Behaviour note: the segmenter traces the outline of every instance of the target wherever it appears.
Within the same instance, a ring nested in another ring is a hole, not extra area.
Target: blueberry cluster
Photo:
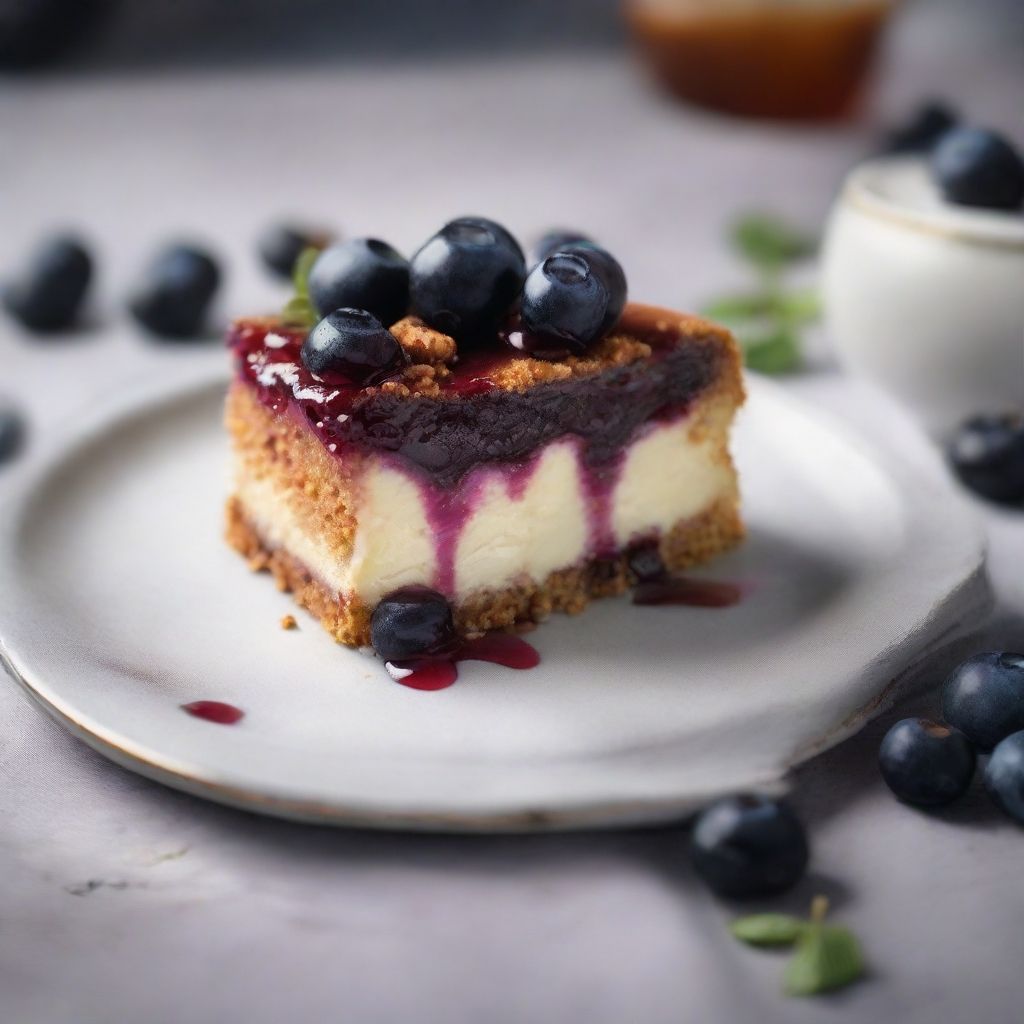
[[[965,123],[954,109],[943,100],[931,99],[922,104],[907,122],[890,131],[882,141],[881,152],[891,154],[921,154],[929,157],[933,179],[948,202],[960,205],[1006,211],[1019,210],[1024,204],[1024,158],[1007,138],[997,132]]]
[[[482,217],[463,217],[450,221],[422,245],[408,262],[386,242],[369,238],[351,239],[323,250],[312,265],[308,278],[309,298],[320,320],[302,350],[307,367],[316,373],[334,371],[362,382],[378,381],[398,371],[404,362],[398,345],[387,343],[388,327],[408,313],[455,339],[463,352],[495,343],[517,316],[523,329],[514,331],[518,350],[551,358],[583,353],[608,332],[620,318],[628,295],[625,275],[614,257],[582,234],[561,232],[544,237],[530,272],[521,246],[502,225]]]
[[[76,236],[62,235],[46,240],[31,252],[25,264],[3,290],[3,304],[8,313],[26,328],[36,333],[48,333],[70,329],[79,322],[94,275],[94,261],[86,244]],[[155,336],[170,339],[190,338],[202,333],[210,305],[220,285],[221,273],[217,261],[204,249],[188,244],[172,244],[160,250],[149,265],[128,300],[128,309],[137,321]]]
[[[959,665],[945,682],[942,698],[943,723],[912,717],[896,723],[884,737],[878,754],[884,780],[900,800],[919,806],[937,806],[947,804],[964,794],[972,781],[978,754],[990,754],[984,773],[984,785],[995,803],[1009,815],[1024,824],[1024,655],[1006,652],[986,652],[971,657]]]

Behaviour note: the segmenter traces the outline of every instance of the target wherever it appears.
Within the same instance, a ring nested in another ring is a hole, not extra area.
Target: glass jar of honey
[[[766,118],[822,120],[840,118],[853,111],[861,94],[881,32],[897,0],[625,0],[627,18],[640,48],[656,77],[676,95],[703,106],[741,116]]]

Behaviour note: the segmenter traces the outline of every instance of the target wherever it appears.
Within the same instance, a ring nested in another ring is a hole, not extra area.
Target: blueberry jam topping
[[[509,361],[509,351],[473,352],[459,359],[438,397],[367,394],[346,377],[317,378],[300,359],[301,332],[240,324],[231,337],[242,377],[257,386],[262,401],[276,411],[295,404],[330,451],[351,445],[393,453],[419,469],[430,481],[443,488],[451,487],[480,462],[521,462],[546,443],[568,434],[581,439],[584,464],[598,468],[612,464],[624,446],[646,422],[682,415],[691,400],[715,379],[721,349],[696,337],[683,347],[675,344],[679,335],[657,314],[639,307],[623,316],[622,330],[650,344],[653,351],[647,360],[613,368],[592,376],[553,381],[519,392],[496,388],[488,376]]]
[[[324,248],[330,239],[328,233],[281,223],[272,225],[265,230],[258,240],[258,251],[263,264],[273,274],[283,279],[290,279],[297,259],[306,248]],[[346,305],[351,303],[339,303],[339,305]]]
[[[46,241],[35,250],[19,276],[5,288],[3,296],[4,305],[8,312],[30,330],[43,332],[62,329],[71,325],[76,319],[93,275],[92,259],[82,242],[72,237],[57,237]]]
[[[994,132],[974,127],[959,127],[947,132],[936,145],[931,158],[932,173],[945,198],[952,203],[976,207],[1011,211],[1019,209],[1024,203],[1024,160],[1008,140]]]
[[[967,790],[974,773],[976,757],[974,750],[967,738],[954,728],[921,718],[907,718],[895,724],[885,736],[879,750],[879,766],[885,782],[897,797],[907,803],[922,806],[935,806],[948,803],[958,798]]]
[[[442,594],[423,586],[411,586],[394,591],[379,602],[371,616],[371,643],[377,654],[387,662],[404,662],[425,658],[441,658],[452,653],[458,645],[450,604]]]
[[[306,368],[315,375],[336,374],[365,386],[378,383],[399,371],[409,361],[397,340],[375,316],[365,310],[342,308],[331,313],[318,323],[302,344],[301,359]]]
[[[572,354],[582,354],[601,337],[609,303],[609,293],[604,281],[592,271],[586,256],[581,253],[557,252],[533,268],[524,285],[521,308],[522,323],[528,332],[562,343]]]
[[[310,296],[320,315],[325,316],[338,308],[355,308],[367,310],[388,326],[405,316],[409,302],[409,264],[397,251],[385,242],[371,238],[357,238],[328,247],[317,258],[310,271],[308,282]]]
[[[525,261],[521,249],[505,228],[484,218],[465,217],[450,222],[422,246],[412,259],[410,266],[410,304],[412,312],[434,328],[453,337],[461,344],[484,344],[493,339],[500,323],[517,302],[525,276]]]
[[[161,251],[147,269],[142,281],[129,301],[129,309],[136,319],[153,334],[161,338],[180,339],[194,337],[202,333],[209,306],[220,284],[221,274],[217,263],[209,253],[189,245],[174,245]]]

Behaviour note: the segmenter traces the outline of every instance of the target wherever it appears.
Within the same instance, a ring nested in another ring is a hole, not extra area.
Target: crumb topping
[[[655,348],[675,347],[682,343],[708,345],[726,352],[733,361],[739,360],[735,342],[727,330],[698,318],[649,307],[629,305],[616,331],[602,339],[583,355],[547,360],[520,354],[502,344],[485,352],[476,349],[460,354],[455,340],[412,315],[399,320],[390,329],[411,361],[394,377],[378,385],[360,388],[361,396],[387,395],[402,398],[424,397],[444,400],[460,397],[459,381],[468,378],[482,382],[481,390],[491,389],[521,393],[542,384],[589,377],[650,358]],[[278,360],[286,358],[283,348],[266,348],[266,335],[289,339],[295,362],[305,331],[282,324],[278,317],[254,317],[237,321],[233,333],[237,345],[263,346],[264,354]]]
[[[451,337],[430,327],[418,317],[408,316],[394,324],[390,330],[414,364],[443,364],[451,362],[456,356],[457,348],[455,340]]]

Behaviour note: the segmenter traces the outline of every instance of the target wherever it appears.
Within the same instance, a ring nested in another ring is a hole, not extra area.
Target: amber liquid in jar
[[[627,17],[644,56],[658,78],[676,95],[707,107],[742,116],[768,118],[820,120],[845,117],[856,107],[882,30],[893,7],[895,0],[723,0],[626,0]]]

